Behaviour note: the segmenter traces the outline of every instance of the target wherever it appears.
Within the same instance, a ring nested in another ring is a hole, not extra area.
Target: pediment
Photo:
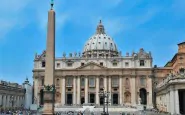
[[[92,69],[90,70],[95,69],[106,69],[106,67],[105,67],[93,62],[90,62],[86,64],[75,69],[81,69],[79,70],[83,69],[85,70],[89,70]]]

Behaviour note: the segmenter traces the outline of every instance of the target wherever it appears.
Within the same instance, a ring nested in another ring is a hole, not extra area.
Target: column
[[[175,113],[178,114],[180,113],[179,108],[180,110],[179,105],[179,98],[178,89],[176,89],[175,92]]]
[[[168,112],[169,110],[169,95],[167,91],[166,96],[166,106]]]
[[[122,99],[123,99],[122,94],[123,94],[122,91],[122,76],[120,76],[119,79],[119,95],[120,105],[124,104],[121,102],[123,102]]]
[[[65,105],[65,96],[66,92],[65,91],[66,87],[65,82],[65,77],[63,75],[62,81],[62,85],[63,83],[62,88],[62,97],[61,95],[62,99],[62,105]]]
[[[10,95],[7,95],[7,102],[6,100],[7,104],[6,102],[6,107],[11,107],[10,104]]]
[[[76,104],[76,92],[77,94],[76,89],[76,76],[74,76],[73,79],[73,105]]]
[[[175,113],[174,109],[175,107],[174,103],[175,105],[174,100],[174,91],[172,89],[170,92],[170,110],[171,114],[174,114]]]
[[[38,88],[39,90],[38,85],[39,87],[38,83],[38,79],[35,78],[34,81],[34,100],[36,97],[36,104],[39,105],[39,98],[40,98],[38,94]],[[21,107],[21,103],[19,101],[19,103]],[[19,98],[20,100],[20,95]]]
[[[122,82],[122,103],[124,103],[124,97],[125,99],[124,95],[125,91],[125,86],[124,88],[125,84],[124,86],[125,82],[124,76],[123,75]],[[137,94],[136,93],[136,95],[137,95]]]
[[[2,105],[2,100],[3,102],[2,98],[2,95],[0,95],[0,105]]]
[[[135,81],[135,76],[132,76],[131,79],[131,103],[135,105],[136,103],[136,94]]]
[[[19,96],[17,96],[17,101],[16,99],[17,103],[17,107],[19,107]],[[26,100],[25,101],[26,103]]]
[[[112,102],[111,98],[112,94],[111,87],[112,89],[111,84],[112,86],[111,81],[111,76],[109,76],[109,89],[110,95],[109,96],[110,106],[112,103],[110,102]]]
[[[17,98],[17,107],[20,107],[19,102],[19,95]]]
[[[88,103],[88,79],[86,75],[85,80],[85,103]]]
[[[80,80],[80,76],[78,76],[77,81],[77,104],[81,104],[81,100],[80,102],[81,98],[80,93],[81,92],[80,85],[81,87]]]
[[[99,105],[100,104],[99,101],[99,76],[96,76],[96,104]]]
[[[107,83],[108,85],[107,80],[107,76],[104,76],[104,91],[107,91]],[[106,97],[104,101],[106,102]]]
[[[104,76],[104,91],[107,91],[107,76]]]
[[[147,105],[153,107],[152,100],[152,80],[149,76],[148,79],[148,84],[147,82],[148,90],[147,91],[149,92]]]
[[[4,95],[3,104],[4,104],[3,107],[6,107],[6,97],[7,99],[6,95]]]

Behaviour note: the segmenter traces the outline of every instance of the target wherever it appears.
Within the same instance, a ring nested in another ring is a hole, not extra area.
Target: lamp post
[[[110,92],[106,92],[106,91],[105,92],[103,87],[103,91],[100,91],[99,94],[100,97],[103,97],[103,113],[101,115],[110,115],[108,114],[108,104],[109,104],[108,98],[110,93]],[[105,112],[105,107],[106,105],[105,104],[107,104],[107,112]],[[105,99],[106,99],[106,102]],[[107,99],[106,98],[107,98]]]

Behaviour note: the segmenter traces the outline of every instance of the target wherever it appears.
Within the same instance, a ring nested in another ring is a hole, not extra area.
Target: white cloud
[[[0,35],[1,33],[0,39],[2,38],[10,31],[15,27],[19,25],[20,26],[24,26],[23,23],[19,23],[24,19],[22,19],[23,17],[19,15],[24,11],[24,9],[28,4],[31,0],[3,0],[2,2],[1,0],[0,14],[1,18],[0,19]],[[26,22],[25,24],[27,24]]]

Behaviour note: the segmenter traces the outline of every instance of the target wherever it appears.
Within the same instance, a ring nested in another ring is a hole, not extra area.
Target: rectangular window
[[[67,80],[67,84],[65,84],[69,87],[72,87],[73,83],[73,78],[72,77],[68,77]]]
[[[57,68],[60,68],[60,63],[57,63]]]
[[[42,62],[42,67],[45,67],[45,61]]]
[[[85,85],[85,79],[83,78],[81,78],[81,86],[84,87]]]
[[[84,63],[81,63],[81,66],[84,66]]]
[[[42,79],[41,84],[43,87],[44,85],[44,79]]]
[[[117,62],[113,62],[113,66],[117,66]]]
[[[144,60],[140,60],[140,66],[144,66],[145,64],[144,65]]]
[[[112,87],[118,87],[118,78],[112,78]]]
[[[103,66],[103,62],[100,62],[100,65]]]
[[[125,62],[125,67],[129,67],[129,63],[127,62]]]
[[[69,68],[70,67],[72,66],[72,63],[69,63],[67,64]]]
[[[146,84],[146,78],[145,77],[141,77],[140,80],[140,84],[141,86],[145,86]]]
[[[93,78],[89,78],[89,87],[95,87],[95,79]]]

